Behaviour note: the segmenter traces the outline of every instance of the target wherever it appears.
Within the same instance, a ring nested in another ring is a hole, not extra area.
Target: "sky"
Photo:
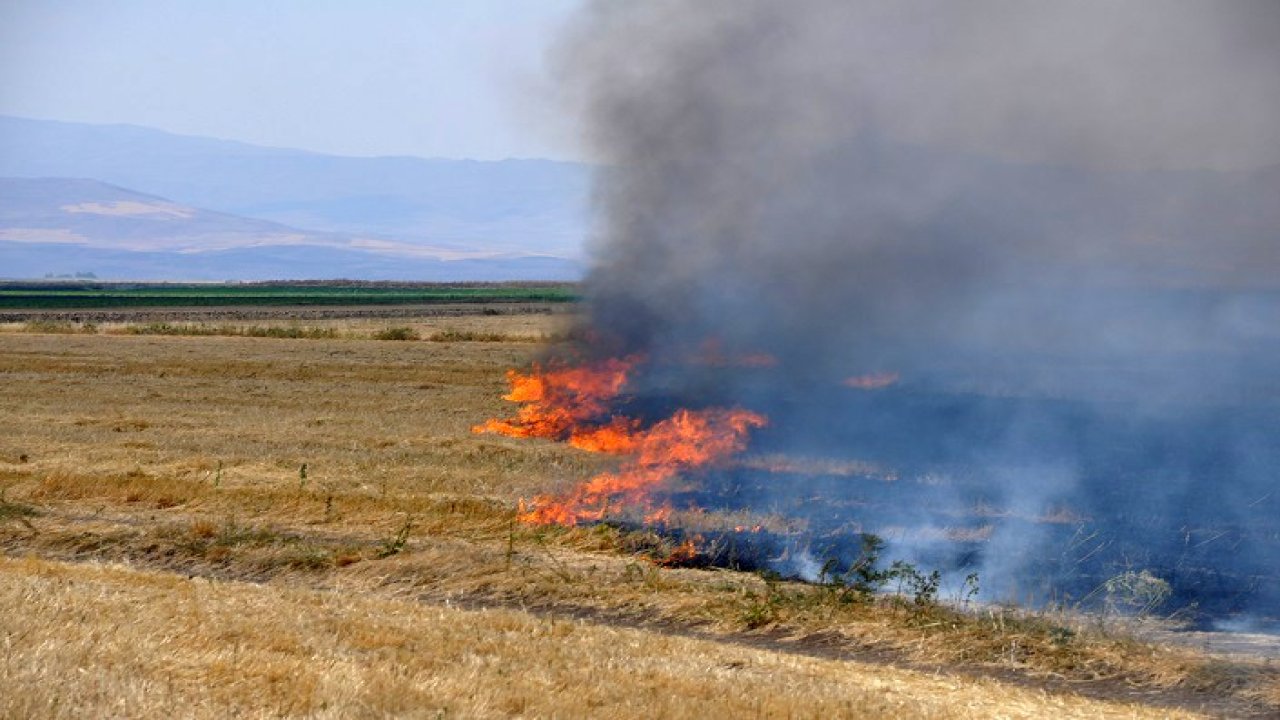
[[[258,0],[0,0],[0,114],[65,121],[134,124],[175,132],[345,155],[405,155],[493,160],[511,157],[573,158],[575,151],[558,122],[544,71],[544,56],[581,0]]]

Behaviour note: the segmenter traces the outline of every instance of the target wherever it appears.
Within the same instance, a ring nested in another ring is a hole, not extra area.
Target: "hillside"
[[[192,223],[187,240],[212,241],[212,246],[187,247],[207,252],[199,276],[213,279],[353,276],[370,279],[559,279],[579,276],[589,227],[590,167],[579,164],[541,160],[476,161],[401,157],[345,157],[174,134],[136,126],[69,123],[0,116],[0,178],[89,178],[203,212],[181,220]],[[948,244],[996,244],[1004,258],[1044,269],[1045,283],[1079,275],[1142,285],[1274,287],[1280,265],[1280,166],[1249,172],[1173,171],[1119,171],[1017,163],[933,148],[907,146],[863,135],[834,155],[817,161],[796,192],[817,202],[826,187],[840,186],[842,203],[865,208],[866,231],[945,238]],[[143,256],[161,249],[130,247],[131,256],[119,256],[120,246],[93,243],[57,247],[84,269],[105,268],[117,277],[173,279],[171,258]],[[306,234],[314,251],[281,241],[248,255],[244,243],[219,244],[230,226],[255,237]],[[5,249],[5,266],[39,274],[76,270],[50,267],[29,246]],[[3,188],[5,212],[23,214],[12,186]],[[428,265],[385,263],[390,255],[433,259]],[[257,262],[283,271],[283,276],[257,272]],[[439,269],[435,259],[447,257],[458,263]],[[47,212],[50,203],[38,200],[33,212]],[[814,204],[810,212],[820,217],[830,209]],[[102,229],[109,219],[100,213],[92,220]],[[809,243],[802,234],[796,236],[798,251]],[[103,198],[84,202],[114,202],[100,189]],[[159,228],[160,214],[145,218]],[[908,217],[908,228],[894,223]]]
[[[167,133],[148,128],[53,122],[0,116],[0,178],[89,178],[213,213],[262,220],[289,228],[259,226],[254,232],[365,237],[366,249],[393,242],[399,255],[441,256],[450,252],[471,258],[537,256],[548,271],[483,263],[474,270],[471,279],[567,278],[580,273],[582,260],[589,229],[590,167],[547,160],[484,161],[410,158],[351,158]],[[868,218],[890,218],[897,208],[911,218],[910,232],[962,244],[994,237],[1006,248],[1005,256],[1077,275],[1164,286],[1274,286],[1280,264],[1280,166],[1245,172],[1127,172],[1018,163],[926,147],[905,146],[872,136],[854,138],[843,151],[813,165],[814,192],[837,183],[850,205],[865,206]],[[448,279],[468,277],[409,266],[387,266],[341,242],[323,242],[324,254],[294,251],[278,243],[269,263],[300,272],[332,278],[336,267],[367,278]],[[76,250],[79,265],[129,266],[97,245]],[[241,248],[203,247],[230,253],[213,277],[237,277]],[[12,265],[27,256],[5,251]],[[163,258],[146,263],[163,267]]]
[[[579,270],[574,262],[560,258],[403,242],[365,234],[305,230],[278,223],[199,208],[93,180],[62,178],[0,178],[0,276],[18,279],[89,272],[100,278],[127,279],[245,280],[344,277],[368,279],[572,279]]]
[[[356,158],[257,146],[237,142],[184,136],[136,126],[80,124],[0,116],[0,176],[91,178],[196,207],[286,224],[315,231],[381,235],[395,240],[477,252],[547,255],[578,259],[585,230],[588,169],[581,165],[543,160],[511,160],[496,162],[398,157]]]

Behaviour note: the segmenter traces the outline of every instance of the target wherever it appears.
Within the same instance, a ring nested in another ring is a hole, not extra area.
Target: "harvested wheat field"
[[[567,528],[517,523],[518,501],[573,484],[608,466],[610,459],[561,444],[472,433],[472,425],[506,414],[504,370],[526,364],[566,330],[564,313],[525,312],[452,317],[322,319],[304,327],[280,320],[274,332],[223,317],[182,323],[13,324],[0,328],[0,582],[0,717],[920,717],[924,718],[1273,716],[1280,711],[1280,681],[1269,663],[1147,643],[1095,620],[906,602],[891,597],[857,600],[829,586],[792,583],[756,574],[665,566],[673,548],[651,533],[602,524]]]

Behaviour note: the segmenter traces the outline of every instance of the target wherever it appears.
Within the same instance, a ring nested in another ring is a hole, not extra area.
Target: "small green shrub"
[[[919,609],[937,606],[942,580],[941,573],[936,570],[926,573],[907,561],[895,561],[887,568],[880,568],[880,557],[886,542],[877,535],[867,533],[862,535],[860,555],[845,572],[835,572],[836,559],[829,559],[819,571],[817,584],[827,589],[833,600],[843,603],[868,600],[874,595],[892,585],[893,594],[910,599]],[[959,591],[966,604],[978,593],[978,573],[969,573]]]
[[[331,339],[337,337],[337,332],[334,328],[304,327],[269,327],[251,326],[243,329],[240,334],[247,337],[258,337],[296,339]]]
[[[331,339],[339,336],[334,328],[309,327],[249,326],[244,327],[228,325],[176,324],[159,322],[142,325],[131,325],[124,328],[124,333],[136,335],[189,336],[219,336],[297,339]]]
[[[418,332],[412,328],[408,327],[392,327],[375,332],[372,337],[378,340],[406,341],[419,340],[420,336]]]
[[[41,514],[38,510],[31,506],[6,500],[2,491],[0,493],[0,523],[11,521],[19,522],[31,530],[36,529],[30,522],[30,518],[37,517]]]
[[[434,332],[428,339],[434,342],[500,342],[518,339],[498,333],[486,333],[471,331],[448,330]]]
[[[376,555],[377,558],[381,559],[393,556],[402,552],[407,543],[408,538],[413,526],[412,518],[407,518],[403,526],[392,536],[383,540],[379,549]]]
[[[895,561],[888,570],[887,577],[898,581],[898,594],[910,596],[915,604],[921,606],[936,604],[941,582],[941,575],[939,571],[935,570],[926,574],[912,564],[901,561]]]
[[[895,569],[885,570],[879,568],[880,555],[885,545],[884,540],[875,534],[865,533],[861,536],[860,555],[844,573],[833,572],[837,562],[835,558],[829,559],[821,568],[818,579],[818,584],[843,588],[847,591],[863,595],[870,595],[882,589],[887,582],[895,577]],[[897,568],[903,563],[895,563],[893,567]]]
[[[37,320],[25,322],[23,330],[30,333],[57,334],[65,334],[74,333],[77,331],[75,327],[71,322],[65,321]]]
[[[770,602],[771,598],[760,599],[752,598],[744,604],[739,614],[739,622],[747,629],[759,629],[777,621],[778,613],[776,603]]]
[[[210,336],[224,334],[219,332],[219,328],[192,324],[173,324],[162,322],[154,322],[142,325],[129,325],[124,328],[125,333],[133,335],[191,336]]]

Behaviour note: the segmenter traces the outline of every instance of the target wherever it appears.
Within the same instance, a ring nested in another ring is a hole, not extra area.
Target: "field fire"
[[[1280,615],[1280,385],[1280,285],[1276,285],[1276,172],[1276,124],[1235,127],[1215,109],[1235,102],[1216,93],[1257,69],[1240,48],[1267,54],[1274,45],[1261,27],[1203,2],[1159,17],[1137,9],[1062,7],[1040,12],[808,0],[790,8],[762,1],[694,9],[679,3],[594,6],[570,32],[558,66],[591,151],[606,164],[596,176],[597,224],[577,341],[528,374],[511,374],[515,418],[483,424],[486,431],[551,439],[618,456],[617,469],[525,503],[525,522],[564,525],[605,521],[658,528],[702,563],[715,545],[768,548],[743,554],[784,575],[816,579],[824,565],[855,566],[866,537],[884,540],[884,560],[913,563],[954,585],[977,571],[986,599],[1043,605],[1101,603],[1113,579],[1143,572],[1162,592],[1163,608],[1214,623],[1271,625]],[[1255,109],[1280,107],[1274,84],[1248,83]],[[1195,45],[1219,65],[1190,64],[1185,48]],[[1088,51],[1065,26],[1100,38]],[[1114,98],[1147,98],[1114,113]]]
[[[607,413],[625,386],[628,371],[639,362],[633,358],[576,367],[536,368],[529,374],[510,371],[511,392],[504,399],[523,404],[517,416],[507,421],[493,420],[473,428],[477,432],[492,432],[517,437],[538,437],[567,441],[571,446],[588,451],[622,455],[627,458],[616,472],[601,474],[582,484],[564,498],[537,497],[529,508],[521,507],[520,519],[526,523],[573,525],[585,520],[598,521],[615,514],[642,509],[646,523],[665,522],[671,511],[671,505],[655,503],[679,474],[714,465],[745,449],[747,432],[767,424],[762,415],[739,409],[678,410],[667,418],[647,426],[637,419]]]
[[[574,525],[600,522],[656,532],[675,550],[657,559],[664,564],[766,571],[812,581],[839,577],[867,561],[867,542],[885,541],[886,557],[909,560],[955,583],[981,571],[987,588],[1022,602],[1104,602],[1097,588],[1138,566],[1171,585],[1168,603],[1206,626],[1274,601],[1275,570],[1238,550],[1243,546],[1275,550],[1280,538],[1269,524],[1243,525],[1224,512],[1164,517],[1141,504],[1186,462],[1210,464],[1221,450],[1213,440],[1240,425],[1275,423],[1275,414],[1233,419],[1220,415],[1134,420],[1105,403],[982,396],[914,384],[881,372],[832,382],[823,401],[774,405],[784,427],[757,412],[717,405],[725,397],[708,383],[700,407],[670,409],[669,376],[709,371],[723,384],[733,366],[741,375],[728,386],[776,382],[787,368],[769,364],[734,363],[658,365],[636,356],[572,365],[556,358],[525,373],[510,370],[508,400],[521,406],[513,418],[481,423],[472,430],[565,442],[582,450],[619,456],[616,469],[581,481],[565,493],[539,496],[521,504],[519,519],[526,524]],[[1075,485],[1035,503],[1008,493],[1014,481],[1040,482],[1069,456],[1077,465]],[[1015,452],[1000,443],[1015,425],[1025,436]],[[1168,458],[1171,438],[1196,442]],[[1274,619],[1255,612],[1251,620],[1263,626]],[[1263,494],[1256,504],[1270,507],[1276,500]],[[1028,461],[1027,446],[1038,448],[1034,463]]]
[[[425,3],[200,3],[200,13],[165,12],[137,0],[75,13],[55,3],[11,2],[16,116],[0,118],[0,344],[0,718],[448,717],[487,718],[1280,718],[1280,1],[700,0]]]

